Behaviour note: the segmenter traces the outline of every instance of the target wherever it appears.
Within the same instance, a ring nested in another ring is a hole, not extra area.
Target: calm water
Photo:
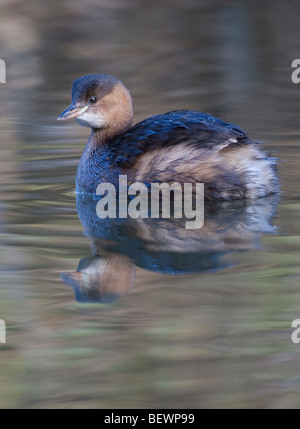
[[[38,3],[4,0],[1,5],[0,28],[0,56],[7,62],[7,83],[0,86],[0,124],[1,138],[0,175],[1,268],[0,316],[7,325],[7,344],[0,344],[0,408],[18,408],[101,408],[300,407],[300,346],[291,341],[291,321],[300,317],[300,275],[299,108],[300,86],[291,82],[291,61],[299,56],[299,32],[300,4],[295,1],[228,2],[212,7],[209,1],[187,1],[55,0]],[[58,123],[55,118],[69,104],[71,81],[80,75],[97,72],[118,75],[130,89],[135,103],[136,121],[152,114],[180,108],[199,108],[238,124],[281,158],[282,195],[280,201],[266,199],[251,205],[237,204],[214,207],[207,215],[204,228],[199,231],[187,231],[180,222],[162,221],[100,222],[95,215],[93,201],[77,199],[74,190],[76,167],[89,132],[74,122]]]

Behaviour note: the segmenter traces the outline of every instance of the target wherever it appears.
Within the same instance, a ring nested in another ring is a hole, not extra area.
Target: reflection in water
[[[84,227],[85,235],[92,240],[92,247],[93,257],[81,259],[76,272],[62,274],[62,280],[74,289],[76,300],[80,302],[94,302],[105,303],[112,302],[129,292],[134,283],[136,266],[161,273],[179,275],[219,270],[229,267],[231,263],[223,256],[234,252],[251,250],[259,247],[261,234],[275,233],[275,228],[272,224],[279,196],[275,195],[253,201],[237,201],[206,204],[204,226],[198,230],[191,230],[185,229],[186,218],[178,219],[99,219],[96,213],[96,206],[98,199],[88,196],[77,195],[77,209],[80,220]]]

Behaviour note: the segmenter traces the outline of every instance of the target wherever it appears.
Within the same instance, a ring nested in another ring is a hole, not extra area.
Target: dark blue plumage
[[[135,157],[143,153],[156,149],[179,145],[183,143],[196,147],[209,150],[229,139],[237,140],[235,144],[247,143],[247,136],[246,132],[236,125],[225,122],[207,113],[194,110],[179,110],[152,116],[138,123],[129,129],[125,134],[120,136],[115,139],[115,160],[121,167],[124,162],[134,163]]]

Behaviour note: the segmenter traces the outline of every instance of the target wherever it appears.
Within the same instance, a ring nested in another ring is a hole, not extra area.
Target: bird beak
[[[88,108],[88,106],[80,107],[76,108],[72,103],[66,110],[61,113],[57,119],[58,120],[64,120],[68,119],[75,118],[83,114]]]

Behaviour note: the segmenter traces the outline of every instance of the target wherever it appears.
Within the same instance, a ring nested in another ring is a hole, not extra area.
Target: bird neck
[[[84,150],[78,166],[76,178],[76,191],[82,193],[95,194],[98,185],[103,182],[116,183],[119,173],[119,169],[114,163],[114,158],[115,148],[112,141],[106,140],[103,139],[103,134],[97,132],[101,130],[92,130],[91,134]]]

